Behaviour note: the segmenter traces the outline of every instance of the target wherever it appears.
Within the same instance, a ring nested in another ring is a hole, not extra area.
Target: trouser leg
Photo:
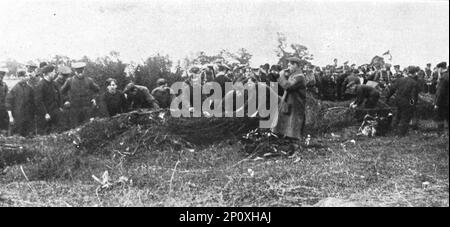
[[[414,115],[414,109],[412,108],[405,108],[402,112],[400,117],[399,126],[399,134],[403,136],[407,134],[409,126],[409,124],[411,120]]]
[[[3,130],[8,131],[9,127],[9,117],[7,112],[6,109],[2,109],[1,111],[0,109],[0,130]]]

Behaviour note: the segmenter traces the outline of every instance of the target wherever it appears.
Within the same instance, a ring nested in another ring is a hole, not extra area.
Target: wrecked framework
[[[174,150],[187,149],[204,146],[231,139],[240,139],[243,149],[247,153],[254,153],[258,151],[254,145],[262,140],[255,137],[249,141],[247,132],[257,129],[259,118],[220,118],[210,117],[188,118],[172,118],[168,110],[151,111],[147,110],[139,110],[122,114],[111,118],[95,119],[75,129],[59,134],[55,134],[27,139],[19,137],[0,138],[0,168],[17,164],[30,162],[30,161],[39,163],[48,159],[44,153],[45,146],[59,146],[67,156],[78,156],[82,154],[112,154],[122,156],[134,156],[137,152],[173,149]],[[354,110],[348,108],[350,101],[338,102],[319,101],[310,96],[307,98],[306,123],[305,133],[313,135],[317,135],[334,129],[347,127],[358,123],[355,117],[364,115],[368,110]],[[417,110],[419,117],[429,117],[433,106],[428,102],[423,100],[418,104],[422,106]],[[277,145],[287,145],[286,141],[277,138],[273,138],[264,142]],[[247,133],[247,141],[241,138]],[[54,145],[50,145],[48,141],[54,141]],[[52,165],[59,163],[53,160]]]

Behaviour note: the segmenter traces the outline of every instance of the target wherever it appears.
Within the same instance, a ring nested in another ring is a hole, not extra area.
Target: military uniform
[[[25,137],[34,133],[34,127],[30,127],[35,124],[35,106],[34,91],[32,87],[25,81],[21,81],[14,86],[8,94],[6,100],[6,106],[7,110],[11,112],[14,119],[14,125],[12,126],[11,133],[14,134],[18,134]]]
[[[93,113],[94,108],[91,100],[95,98],[95,94],[99,92],[100,90],[99,86],[90,78],[86,76],[73,76],[67,80],[61,89],[61,95],[67,95],[68,100],[70,103],[70,124],[72,128],[76,127],[89,120]]]
[[[408,130],[409,123],[414,116],[415,108],[417,102],[420,89],[418,82],[414,79],[409,76],[407,77],[401,78],[395,81],[395,83],[391,86],[387,95],[387,102],[395,93],[396,97],[394,103],[397,108],[397,114],[395,118],[394,125],[399,124],[399,131],[401,135],[405,135]]]
[[[60,125],[63,131],[68,130],[69,130],[71,125],[70,122],[70,110],[69,106],[65,106],[63,105],[62,110],[60,117]],[[67,79],[63,77],[58,76],[55,80],[55,84],[61,93],[61,92],[62,85],[63,86]],[[67,102],[68,100],[68,99],[67,95],[63,95],[61,94],[61,98],[63,104],[66,100]]]

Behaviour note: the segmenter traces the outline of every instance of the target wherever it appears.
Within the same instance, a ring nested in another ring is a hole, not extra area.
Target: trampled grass
[[[261,160],[245,160],[248,154],[241,151],[241,145],[233,139],[194,149],[162,150],[148,150],[144,145],[132,156],[120,156],[118,152],[96,153],[76,153],[74,146],[47,139],[40,145],[45,161],[41,158],[11,167],[0,177],[0,206],[311,206],[325,198],[331,197],[351,201],[360,206],[449,206],[449,170],[448,135],[437,136],[431,121],[422,121],[419,130],[413,131],[406,137],[389,136],[369,138],[356,136],[357,127],[351,127],[333,132],[333,136],[329,133],[313,138],[312,143],[320,144],[322,148],[304,148],[291,157],[277,157]],[[100,184],[93,180],[92,175],[99,177],[107,170],[112,181],[117,180],[121,175],[130,179],[125,183],[115,185],[106,190],[96,191]]]

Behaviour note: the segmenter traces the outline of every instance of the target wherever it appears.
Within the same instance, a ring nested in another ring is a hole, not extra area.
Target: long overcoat
[[[274,121],[272,125],[272,131],[275,133],[281,134],[287,137],[299,139],[302,139],[305,124],[306,108],[305,109],[306,97],[306,82],[305,77],[301,71],[297,71],[288,76],[284,75],[280,75],[278,82],[281,87],[285,90],[281,102],[280,102],[278,111]]]

